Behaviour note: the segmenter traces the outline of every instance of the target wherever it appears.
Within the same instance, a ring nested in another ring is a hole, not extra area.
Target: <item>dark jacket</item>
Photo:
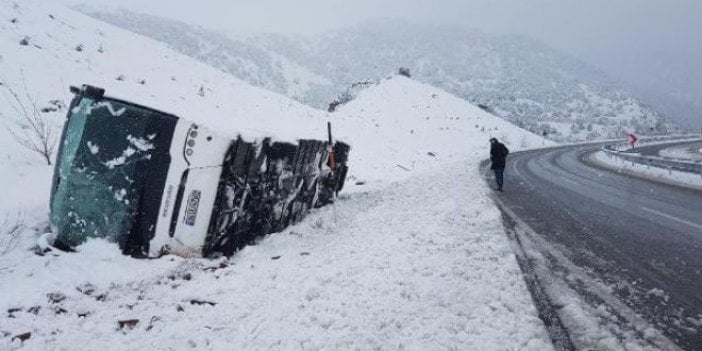
[[[490,157],[492,164],[490,169],[504,169],[506,164],[506,158],[509,153],[509,151],[505,145],[499,142],[491,142]]]

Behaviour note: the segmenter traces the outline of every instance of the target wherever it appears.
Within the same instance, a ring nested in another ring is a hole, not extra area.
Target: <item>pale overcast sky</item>
[[[249,1],[223,0],[61,0],[70,4],[80,3],[101,4],[172,18],[210,28],[231,32],[317,33],[376,18],[403,18],[415,21],[438,23],[477,28],[489,32],[514,33],[533,37],[601,68],[611,75],[632,85],[652,100],[660,98],[669,104],[685,105],[684,112],[676,110],[670,114],[687,114],[702,123],[702,4],[702,0],[435,0],[253,0]]]

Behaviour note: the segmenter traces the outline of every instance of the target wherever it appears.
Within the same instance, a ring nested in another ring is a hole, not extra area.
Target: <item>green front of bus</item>
[[[133,255],[141,255],[147,253],[149,241],[153,236],[170,162],[169,150],[177,122],[177,117],[120,100],[104,97],[102,91],[92,91],[85,88],[73,91],[77,93],[71,104],[62,136],[53,179],[50,206],[50,219],[52,231],[57,234],[58,243],[66,247],[78,246],[89,238],[107,238],[118,243],[124,252]]]

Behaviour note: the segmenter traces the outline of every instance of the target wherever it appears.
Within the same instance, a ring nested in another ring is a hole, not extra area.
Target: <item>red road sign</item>
[[[638,141],[638,137],[632,132],[628,132],[626,133],[630,140],[630,144],[633,146]]]

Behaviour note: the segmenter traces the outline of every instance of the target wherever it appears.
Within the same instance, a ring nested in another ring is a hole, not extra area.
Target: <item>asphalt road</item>
[[[663,333],[667,338],[685,350],[702,350],[702,192],[630,177],[593,165],[587,156],[601,147],[589,145],[523,152],[510,155],[505,173],[505,192],[495,194],[506,206],[552,246],[560,248],[570,261],[611,287],[615,296]]]

